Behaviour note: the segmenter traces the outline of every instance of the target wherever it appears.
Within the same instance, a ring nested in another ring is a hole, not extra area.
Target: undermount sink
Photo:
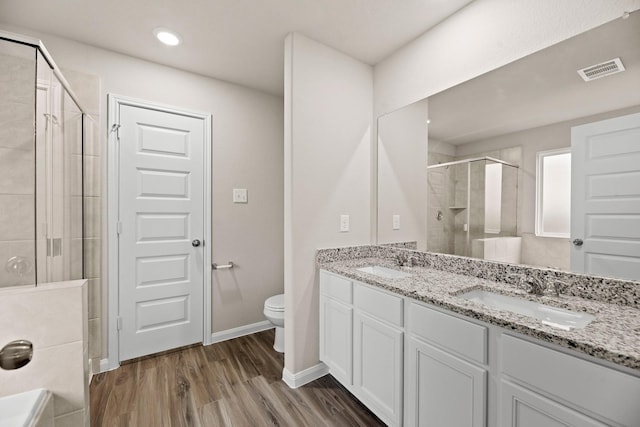
[[[545,325],[568,331],[572,329],[582,329],[595,319],[593,315],[582,312],[576,312],[560,308],[550,306],[536,302],[478,289],[461,294],[460,297],[470,301],[476,302],[496,309],[505,310],[540,320]]]
[[[409,277],[411,274],[401,271],[381,266],[374,265],[358,268],[356,270],[384,278],[391,279],[402,278]]]

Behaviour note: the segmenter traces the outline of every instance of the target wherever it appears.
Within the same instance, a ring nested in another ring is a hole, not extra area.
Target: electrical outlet
[[[400,215],[396,215],[398,214],[392,216],[392,226],[393,230],[399,230],[400,228]]]
[[[340,218],[340,232],[348,232],[350,228],[350,219],[349,215],[341,215]]]
[[[233,189],[233,203],[248,203],[248,200],[247,189]]]

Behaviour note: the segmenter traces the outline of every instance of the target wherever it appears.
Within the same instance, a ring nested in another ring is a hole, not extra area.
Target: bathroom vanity
[[[613,303],[611,299],[626,299],[621,293],[626,289],[633,301],[639,287],[632,282],[609,283],[612,294],[587,296],[557,295],[552,291],[542,296],[532,295],[512,284],[475,277],[487,275],[485,268],[505,268],[503,264],[439,255],[438,261],[429,258],[433,254],[405,251],[419,259],[415,267],[399,267],[392,258],[403,249],[371,249],[336,257],[335,252],[318,256],[320,292],[320,360],[328,366],[330,373],[382,420],[390,426],[444,425],[449,426],[640,426],[640,310],[632,304]],[[509,307],[496,308],[464,297],[469,291],[479,289],[501,295],[508,295],[550,308],[552,322],[517,313]],[[563,317],[586,313],[593,316],[585,325],[567,326]],[[457,263],[472,263],[478,274],[470,275],[453,273]],[[516,274],[508,270],[502,277]]]

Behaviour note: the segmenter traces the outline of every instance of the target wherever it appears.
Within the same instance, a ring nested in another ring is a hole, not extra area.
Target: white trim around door
[[[186,116],[201,119],[204,123],[204,158],[210,160],[204,162],[204,185],[203,189],[204,205],[203,220],[205,243],[203,249],[203,331],[203,345],[212,344],[211,311],[211,255],[212,243],[211,225],[212,129],[212,118],[210,114],[172,107],[114,94],[108,94],[107,181],[107,235],[108,249],[107,253],[108,265],[108,309],[107,332],[108,339],[106,364],[101,363],[100,370],[109,370],[117,368],[120,364],[118,330],[119,267],[118,238],[119,192],[118,188],[119,166],[118,138],[119,114],[120,108],[124,106],[131,106]]]

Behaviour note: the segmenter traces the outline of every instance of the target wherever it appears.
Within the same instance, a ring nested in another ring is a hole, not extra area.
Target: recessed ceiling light
[[[181,37],[176,33],[172,31],[165,28],[156,28],[153,32],[158,40],[165,44],[169,46],[175,46],[181,43]]]

